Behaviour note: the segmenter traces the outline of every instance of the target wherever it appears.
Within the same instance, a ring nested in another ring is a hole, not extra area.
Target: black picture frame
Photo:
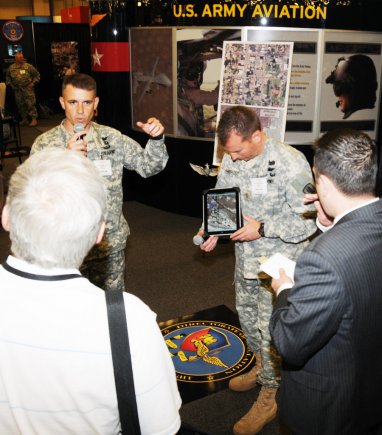
[[[214,189],[208,189],[203,192],[203,218],[205,234],[207,235],[222,236],[228,235],[233,233],[242,227],[242,219],[240,195],[240,187],[230,187],[232,188]]]

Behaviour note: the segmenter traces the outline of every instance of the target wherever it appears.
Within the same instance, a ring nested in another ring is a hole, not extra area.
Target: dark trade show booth
[[[165,128],[169,159],[166,169],[159,174],[146,180],[126,169],[124,176],[125,200],[134,200],[171,212],[198,217],[202,216],[202,192],[215,186],[221,151],[215,141],[215,129],[221,115],[229,105],[247,105],[257,110],[267,134],[295,146],[312,162],[311,143],[324,132],[339,127],[357,128],[366,132],[380,145],[382,139],[380,105],[381,95],[382,3],[378,0],[320,0],[224,2],[212,1],[192,2],[130,2],[89,0],[89,23],[41,23],[19,20],[25,36],[1,45],[4,72],[18,45],[23,45],[24,56],[40,70],[41,80],[38,90],[39,103],[53,112],[60,111],[58,100],[63,76],[69,68],[93,75],[97,82],[100,101],[96,118],[99,123],[112,126],[142,143],[148,139],[135,128],[136,122],[154,116],[160,119]]]

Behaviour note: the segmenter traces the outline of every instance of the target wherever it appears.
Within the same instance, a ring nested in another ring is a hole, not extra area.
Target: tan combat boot
[[[36,118],[32,118],[31,122],[29,123],[29,127],[33,127],[37,125],[37,121]]]
[[[229,381],[229,388],[233,391],[242,392],[250,390],[256,386],[256,382],[258,370],[261,368],[261,355],[258,353],[256,353],[256,363],[252,369],[248,372],[243,375],[240,375],[234,378]]]
[[[278,388],[268,388],[262,387],[256,401],[247,414],[240,419],[234,426],[233,431],[234,435],[254,435],[261,431],[265,425],[273,420],[276,416],[277,410],[277,406],[275,396]]]

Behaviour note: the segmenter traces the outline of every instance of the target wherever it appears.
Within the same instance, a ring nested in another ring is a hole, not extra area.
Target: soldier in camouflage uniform
[[[37,125],[37,117],[38,115],[36,107],[36,100],[34,87],[40,80],[40,74],[33,66],[25,61],[22,53],[16,53],[15,58],[15,63],[9,66],[6,75],[6,84],[12,88],[14,92],[15,100],[19,113],[22,118],[20,125],[26,124],[29,117],[30,121],[29,126],[32,127]]]
[[[257,433],[276,416],[277,407],[275,397],[280,379],[280,359],[272,343],[269,331],[269,320],[272,312],[273,296],[270,290],[270,278],[260,272],[260,264],[276,252],[295,260],[307,245],[309,239],[316,231],[315,220],[306,218],[304,214],[313,209],[303,204],[303,188],[308,183],[312,183],[312,174],[310,166],[302,153],[287,145],[267,137],[261,129],[260,121],[254,111],[246,107],[236,106],[224,112],[219,123],[217,133],[219,141],[226,153],[223,158],[217,181],[216,188],[240,187],[242,208],[245,225],[230,236],[235,243],[235,279],[236,305],[241,325],[250,348],[256,355],[256,366],[247,374],[231,379],[229,386],[233,391],[246,391],[254,387],[258,382],[262,387],[257,400],[248,413],[234,425],[235,435],[247,435]],[[217,241],[217,236],[211,236],[199,247],[208,252],[215,248]]]
[[[61,124],[36,138],[31,150],[32,154],[47,147],[56,147],[65,148],[82,153],[90,159],[103,177],[108,194],[107,215],[105,234],[100,244],[94,247],[86,258],[81,268],[82,273],[88,277],[91,282],[105,290],[124,289],[125,262],[124,253],[127,237],[130,231],[122,212],[123,195],[122,188],[122,176],[124,167],[135,171],[145,178],[156,174],[163,170],[168,160],[168,156],[163,137],[164,129],[160,121],[151,117],[146,123],[138,122],[138,126],[151,137],[144,149],[137,142],[114,129],[91,121],[99,100],[96,94],[96,84],[93,78],[84,74],[73,74],[64,77],[60,103],[65,112],[66,117]],[[81,131],[74,132],[74,124],[82,124]]]

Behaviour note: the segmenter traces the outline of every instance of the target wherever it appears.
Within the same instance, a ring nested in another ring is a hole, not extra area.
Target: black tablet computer
[[[204,228],[206,235],[222,236],[231,234],[242,227],[242,219],[240,199],[240,188],[236,187],[231,188],[217,189],[210,189],[203,192],[203,216]]]

